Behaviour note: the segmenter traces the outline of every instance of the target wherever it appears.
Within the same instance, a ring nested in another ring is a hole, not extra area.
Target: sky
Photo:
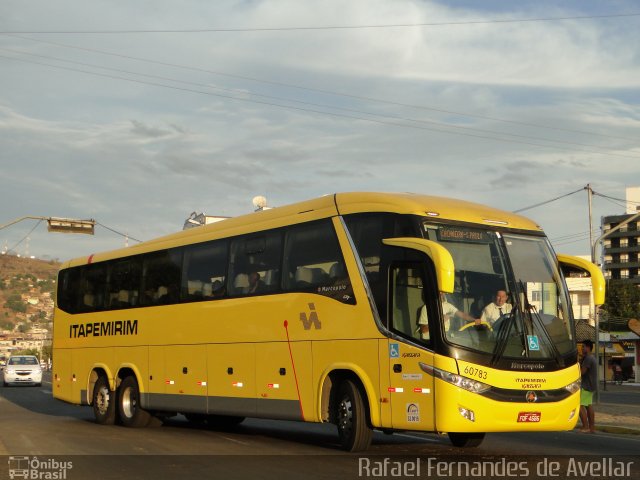
[[[98,221],[95,236],[48,233],[45,224],[29,219],[0,230],[0,249],[40,258],[62,260],[129,245],[180,230],[191,212],[233,217],[253,211],[252,198],[262,194],[273,207],[337,192],[352,191],[410,192],[459,198],[513,211],[561,198],[521,213],[541,224],[558,252],[583,255],[589,252],[587,185],[593,187],[593,225],[598,230],[601,216],[625,212],[625,188],[640,185],[640,5],[635,1],[530,1],[326,0],[319,2],[288,0],[78,1],[11,0],[0,3],[0,226],[24,216],[91,218]]]

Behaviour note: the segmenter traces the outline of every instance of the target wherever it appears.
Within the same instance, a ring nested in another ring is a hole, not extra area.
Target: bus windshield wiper
[[[507,346],[511,331],[514,326],[516,319],[516,313],[521,310],[517,301],[508,316],[503,317],[502,321],[496,341],[496,345],[494,349],[494,353],[490,363],[491,365],[495,365],[502,357]]]

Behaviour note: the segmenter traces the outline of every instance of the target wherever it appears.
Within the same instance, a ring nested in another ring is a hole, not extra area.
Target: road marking
[[[404,437],[405,438],[416,439],[427,442],[432,443],[440,443],[440,440],[436,438],[430,438],[414,435],[405,434],[399,433],[394,433],[394,436]]]
[[[235,443],[246,446],[250,446],[250,443],[244,442],[243,442],[239,440],[224,436],[221,436],[221,439],[222,438]]]
[[[34,444],[28,436],[24,434],[20,434],[19,437],[19,438],[24,446],[25,444],[29,450],[33,449],[34,445]]]

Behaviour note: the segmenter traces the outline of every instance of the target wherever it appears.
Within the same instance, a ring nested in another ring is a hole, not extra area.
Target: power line
[[[345,98],[378,103],[447,114],[470,118],[474,118],[555,131],[561,131],[636,142],[636,138],[609,135],[596,132],[531,123],[455,111],[421,105],[410,104],[388,100],[333,91],[280,82],[273,81],[201,68],[153,60],[90,48],[37,39],[15,35],[6,35],[25,40],[93,53],[149,63],[169,67],[194,71],[270,85],[318,93]]]
[[[583,237],[574,239],[572,240],[556,241],[552,240],[550,241],[556,246],[560,246],[572,244],[580,242],[584,242],[586,241],[588,243],[590,237],[588,233],[588,231]]]
[[[586,236],[588,237],[590,232],[586,231],[588,232],[583,232],[571,234],[569,234],[557,237],[550,239],[552,242],[569,240],[575,238],[579,237],[581,238]],[[595,234],[599,233],[600,229],[601,228],[596,228],[598,229],[593,229],[591,233]]]
[[[627,204],[625,203],[621,203],[621,202],[607,197],[603,197],[605,200],[615,205],[626,209],[627,208]],[[595,191],[594,194],[595,196]]]
[[[591,148],[598,149],[591,152],[612,156],[617,156],[628,158],[640,159],[640,157],[601,151],[606,149],[597,145],[551,139],[527,135],[523,135],[492,130],[474,128],[421,119],[417,119],[395,115],[381,114],[348,108],[291,99],[269,95],[259,94],[244,90],[243,91],[193,82],[172,78],[107,67],[42,55],[17,50],[0,48],[0,51],[14,53],[87,67],[157,79],[223,91],[244,95],[248,93],[251,96],[323,108],[332,109],[353,113],[409,122],[412,122],[434,126],[494,135],[500,135],[517,138]]]
[[[41,218],[32,229],[20,240],[11,248],[6,251],[11,252],[15,252],[15,249],[33,233],[37,227],[41,224],[43,220]]]
[[[410,23],[388,24],[342,25],[310,26],[275,27],[214,28],[204,29],[152,29],[146,30],[140,29],[90,30],[61,30],[37,31],[33,30],[13,31],[0,31],[0,34],[116,34],[181,33],[232,33],[255,32],[270,32],[338,30],[405,28],[474,25],[520,23],[577,20],[602,19],[607,18],[626,18],[640,16],[640,13],[627,13],[625,14],[613,14],[555,17],[544,17],[534,18],[478,20],[449,22]]]
[[[141,243],[142,241],[128,235],[120,232],[96,221],[96,225],[98,225],[116,234],[131,240]]]
[[[593,195],[601,197],[606,199],[619,201],[624,203],[624,207],[630,204],[633,205],[640,205],[640,202],[617,198],[594,192],[593,191]]]
[[[564,147],[557,145],[549,145],[507,138],[457,131],[446,130],[418,125],[386,121],[374,118],[368,118],[347,114],[301,107],[222,94],[153,82],[145,81],[126,77],[95,72],[18,58],[0,55],[1,58],[86,74],[96,76],[120,80],[140,84],[217,97],[298,111],[341,118],[364,121],[373,123],[404,128],[410,128],[434,132],[509,143],[576,152],[575,148]],[[462,127],[423,120],[407,119],[408,118],[385,116],[391,118],[403,121],[430,124],[460,130],[474,131],[523,138],[529,138],[534,140],[558,143],[573,143],[527,136]],[[601,151],[580,149],[580,152],[636,159],[640,157]],[[385,118],[383,115],[342,108],[316,104],[311,104],[322,108],[339,109],[369,115],[373,115]],[[309,102],[303,102],[291,100],[284,101],[310,104]]]
[[[526,207],[516,210],[513,211],[513,213],[518,213],[531,209],[550,203],[574,194],[580,192],[584,191],[584,188],[580,188],[580,189],[551,199],[546,201],[542,202]]]

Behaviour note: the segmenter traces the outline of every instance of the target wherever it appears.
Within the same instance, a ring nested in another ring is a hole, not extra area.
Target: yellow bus
[[[478,446],[487,432],[568,430],[574,428],[578,416],[580,377],[571,307],[562,269],[579,269],[591,277],[596,305],[604,302],[604,279],[595,265],[575,257],[555,255],[541,228],[525,217],[464,201],[412,194],[342,193],[258,212],[187,230],[120,250],[67,261],[60,269],[54,325],[53,394],[62,401],[92,406],[97,423],[141,427],[156,419],[181,414],[191,421],[230,426],[248,417],[335,423],[342,447],[353,452],[368,448],[373,430],[447,433],[455,446]],[[497,295],[506,297],[501,317],[489,319],[483,312]]]

